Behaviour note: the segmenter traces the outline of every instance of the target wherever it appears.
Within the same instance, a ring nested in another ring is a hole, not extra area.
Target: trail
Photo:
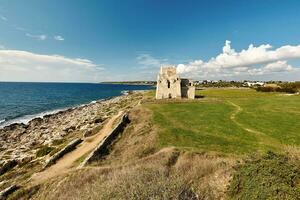
[[[252,133],[256,135],[258,140],[260,144],[266,144],[270,146],[277,147],[280,145],[279,141],[269,136],[262,132],[255,130],[256,129],[245,127],[247,126],[241,123],[236,120],[236,115],[241,112],[243,111],[242,107],[230,101],[227,101],[228,103],[236,108],[236,110],[231,114],[230,119],[236,124],[246,131],[250,133]]]
[[[114,123],[119,116],[124,112],[120,111],[119,113],[111,118],[98,133],[90,137],[84,139],[84,141],[73,151],[65,155],[60,159],[53,165],[41,172],[34,174],[31,179],[32,184],[35,185],[39,184],[49,179],[57,176],[71,171],[72,170],[76,169],[77,165],[75,161],[92,151],[113,129],[113,127]]]

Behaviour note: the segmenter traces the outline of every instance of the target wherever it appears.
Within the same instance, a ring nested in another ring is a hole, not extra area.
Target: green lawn
[[[241,89],[209,89],[198,91],[196,93],[205,96],[202,99],[188,102],[150,103],[146,103],[145,106],[153,111],[153,122],[159,126],[159,145],[163,147],[166,146],[173,146],[198,151],[214,151],[224,153],[242,154],[257,151],[263,152],[268,150],[279,151],[286,145],[300,145],[300,96],[289,96],[278,93],[261,93],[253,90]]]

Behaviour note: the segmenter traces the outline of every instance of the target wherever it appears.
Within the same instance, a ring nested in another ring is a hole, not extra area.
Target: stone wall
[[[79,167],[80,168],[81,168],[90,163],[100,158],[107,153],[107,149],[109,145],[113,142],[124,129],[129,122],[128,114],[124,114],[121,119],[121,120],[107,137],[105,137],[95,149],[94,151],[89,154],[87,158],[83,161]]]
[[[19,189],[19,186],[15,185],[13,185],[9,187],[0,192],[0,200],[4,200],[7,199],[8,194],[9,195],[18,189]]]
[[[4,162],[0,167],[0,176],[4,174],[8,171],[13,168],[18,164],[16,160],[8,160]]]
[[[75,149],[77,145],[81,143],[82,141],[82,139],[78,138],[72,141],[61,150],[55,154],[50,158],[47,160],[44,166],[44,168],[46,168],[50,166],[56,162],[56,161],[62,157],[67,153]]]
[[[195,86],[189,86],[188,89],[187,94],[187,98],[191,99],[195,99]]]
[[[156,99],[177,98],[185,98],[194,99],[195,97],[195,89],[194,85],[192,81],[188,79],[180,79],[180,78],[176,73],[176,67],[174,66],[162,66],[159,73],[157,78]]]
[[[156,99],[173,98],[181,98],[181,81],[179,77],[176,73],[176,68],[171,66],[162,66],[159,74],[157,80]]]

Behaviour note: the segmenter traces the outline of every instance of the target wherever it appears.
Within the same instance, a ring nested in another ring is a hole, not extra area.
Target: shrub
[[[48,154],[53,150],[55,149],[53,147],[45,146],[41,148],[36,152],[36,157],[40,157],[44,156]]]
[[[255,157],[248,160],[243,164],[238,166],[229,187],[228,192],[229,196],[233,199],[291,199],[300,199],[300,190],[299,186],[300,176],[300,172],[299,168],[288,159],[287,157],[270,152],[268,152],[265,156],[261,157]]]
[[[271,87],[264,87],[260,86],[256,88],[255,87],[256,91],[263,92],[275,92],[275,89],[277,88]]]
[[[65,140],[63,139],[55,139],[54,141],[53,139],[52,145],[57,146],[65,142]]]
[[[254,88],[257,90],[255,91],[264,92],[278,92],[293,93],[297,93],[298,91],[298,90],[297,86],[291,83],[285,83],[287,84],[283,84],[279,87],[261,86]]]

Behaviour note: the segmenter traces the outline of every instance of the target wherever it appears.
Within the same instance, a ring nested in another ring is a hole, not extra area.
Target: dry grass
[[[41,186],[34,199],[196,199],[221,199],[225,197],[225,193],[230,177],[230,173],[236,160],[229,158],[221,157],[204,153],[187,152],[171,147],[160,149],[155,145],[157,138],[157,132],[151,121],[151,111],[150,111],[141,106],[132,110],[130,114],[131,124],[117,141],[113,145],[108,155],[103,159],[93,164],[92,166],[49,181]]]
[[[191,196],[198,196],[199,199],[221,199],[224,197],[229,178],[230,178],[229,172],[231,169],[232,161],[222,158],[217,158],[189,153],[180,153],[173,149],[167,149],[159,152],[149,158],[145,158],[140,162],[133,164],[129,164],[122,167],[106,167],[90,168],[79,171],[49,182],[43,186],[35,197],[37,199],[190,199]]]
[[[292,160],[293,160],[297,163],[298,162],[300,162],[300,148],[296,146],[291,146],[290,144],[288,147],[287,145],[284,149],[284,151],[288,157]]]

